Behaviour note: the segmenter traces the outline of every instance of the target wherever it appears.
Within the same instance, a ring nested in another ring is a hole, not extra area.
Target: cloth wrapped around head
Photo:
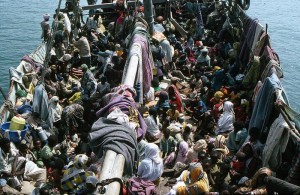
[[[88,161],[89,160],[88,156],[84,155],[85,154],[80,154],[76,156],[75,155],[74,162],[74,166],[79,169],[81,169],[85,168]]]
[[[201,139],[197,141],[193,147],[194,151],[197,151],[198,152],[203,150],[207,148],[207,144],[205,140],[203,139]]]
[[[159,155],[159,151],[160,151],[157,145],[153,143],[147,143],[145,146],[145,158],[149,158],[150,159],[157,164],[161,163],[162,161],[162,160]]]
[[[226,138],[222,135],[218,135],[216,138],[215,143],[215,147],[217,151],[219,151],[225,155],[229,154],[229,151],[226,145]]]
[[[43,15],[44,20],[49,20],[50,18],[50,14],[47,13]]]

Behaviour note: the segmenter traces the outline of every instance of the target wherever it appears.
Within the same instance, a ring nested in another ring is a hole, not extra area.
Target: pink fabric
[[[178,162],[186,163],[187,159],[188,149],[188,143],[184,141],[183,141],[181,142],[180,142],[178,150],[178,152],[175,164]]]

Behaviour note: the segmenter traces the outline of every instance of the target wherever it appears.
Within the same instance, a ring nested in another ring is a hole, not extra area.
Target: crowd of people
[[[102,117],[101,124],[115,126],[121,124],[130,127],[136,141],[133,162],[126,162],[126,166],[131,165],[123,182],[123,188],[133,194],[203,194],[215,192],[222,194],[265,194],[275,189],[268,189],[265,181],[274,180],[272,170],[263,166],[262,159],[264,144],[259,141],[261,130],[255,127],[249,128],[249,124],[257,90],[244,79],[248,69],[240,60],[238,55],[241,50],[241,35],[238,28],[229,29],[219,24],[223,24],[227,19],[222,6],[214,3],[208,8],[212,13],[202,17],[196,2],[188,1],[175,13],[188,19],[180,19],[187,33],[186,37],[174,30],[174,24],[162,16],[156,17],[152,34],[149,38],[149,58],[152,64],[150,90],[143,92],[143,103],[134,106],[139,91],[131,86],[121,85],[124,67],[129,57],[128,38],[136,20],[144,16],[142,3],[135,11],[128,11],[118,4],[116,9],[118,16],[114,24],[104,22],[107,18],[102,18],[101,9],[90,12],[86,22],[81,18],[71,20],[71,27],[66,21],[66,14],[59,13],[50,26],[50,14],[45,14],[42,23],[42,39],[47,42],[52,39],[53,43],[50,60],[46,67],[34,65],[36,74],[27,71],[23,77],[24,89],[16,92],[18,98],[13,111],[14,115],[25,118],[31,127],[30,135],[19,143],[13,143],[7,138],[0,138],[0,159],[1,187],[5,194],[13,194],[33,190],[33,184],[39,188],[39,194],[96,194],[104,156],[99,159],[99,151],[91,133],[104,125],[92,125]],[[125,98],[128,103],[126,107],[128,112],[124,115],[124,106],[116,104],[109,105],[118,98]],[[276,176],[284,180],[288,173],[283,171]],[[257,63],[255,55],[248,64]],[[293,186],[293,193],[300,192],[298,187]],[[32,184],[29,188],[24,182]],[[72,25],[73,20],[78,22]],[[55,31],[51,31],[51,25]]]

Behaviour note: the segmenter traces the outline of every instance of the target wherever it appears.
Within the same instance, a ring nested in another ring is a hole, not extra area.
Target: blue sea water
[[[6,93],[8,92],[9,82],[8,67],[16,67],[23,56],[33,51],[41,42],[40,36],[41,34],[40,22],[44,13],[49,13],[53,15],[59,1],[57,0],[25,0],[21,1],[13,0],[0,0],[0,85]],[[300,13],[298,9],[300,6],[300,0],[274,0],[270,1],[262,0],[251,0],[251,4],[250,9],[246,12],[253,18],[258,18],[262,25],[268,24],[268,32],[271,36],[272,46],[279,55],[284,74],[283,84],[288,95],[292,107],[300,112],[300,101],[297,100],[300,96],[300,91],[298,87],[300,84],[300,79],[298,79],[298,73],[300,73],[299,65],[300,53]],[[4,102],[1,95],[0,103]],[[86,5],[86,1],[82,0],[82,3]],[[63,0],[62,3],[64,6],[65,1]]]

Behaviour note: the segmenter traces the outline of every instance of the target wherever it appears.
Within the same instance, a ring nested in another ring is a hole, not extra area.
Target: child
[[[171,136],[170,135],[170,129],[167,128],[163,130],[163,135],[164,135],[160,143],[160,148],[163,153],[162,156],[163,159],[166,155],[166,154],[168,155],[175,149],[176,143],[175,139]]]
[[[44,164],[42,160],[41,153],[42,145],[40,140],[38,139],[37,139],[33,141],[34,146],[33,150],[33,154],[35,159],[35,162],[39,168],[43,168],[44,166]]]
[[[171,103],[171,109],[168,110],[167,113],[166,113],[170,121],[178,121],[180,114],[178,110],[177,109],[177,104],[173,103],[172,105]]]
[[[230,170],[230,177],[234,180],[238,181],[242,176],[244,176],[245,171],[246,167],[246,154],[243,152],[237,152],[236,156],[236,160],[233,160],[231,164],[232,168],[232,170]]]

